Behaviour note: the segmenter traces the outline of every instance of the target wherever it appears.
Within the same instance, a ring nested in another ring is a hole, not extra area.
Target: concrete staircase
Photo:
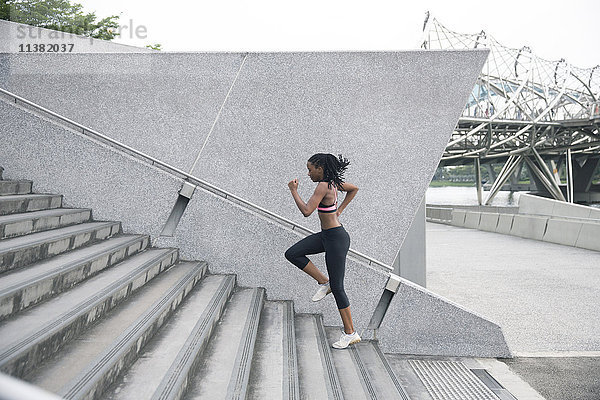
[[[153,248],[147,235],[124,234],[119,222],[93,221],[91,210],[63,208],[62,195],[32,194],[32,182],[3,180],[0,167],[0,370],[67,399],[326,399],[408,399],[407,394],[375,341],[365,341],[346,350],[332,350],[329,344],[339,337],[339,328],[325,327],[320,315],[296,314],[290,301],[267,301],[264,288],[237,288],[235,275],[210,275],[206,261],[182,261],[176,248]]]

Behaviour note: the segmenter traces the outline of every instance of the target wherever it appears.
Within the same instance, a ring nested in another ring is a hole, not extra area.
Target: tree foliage
[[[83,13],[81,4],[72,4],[67,0],[0,0],[0,19],[16,22],[39,27],[81,35],[99,39],[110,40],[117,36],[118,22],[119,16],[115,15],[96,21],[96,13]]]
[[[163,46],[160,44],[150,44],[145,46],[145,47],[148,48],[155,50],[160,50],[158,51],[162,50],[161,46]]]

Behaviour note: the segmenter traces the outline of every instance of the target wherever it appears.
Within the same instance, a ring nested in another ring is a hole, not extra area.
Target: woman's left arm
[[[339,205],[337,211],[337,212],[338,217],[347,206],[350,201],[355,197],[358,191],[358,187],[356,185],[346,182],[345,181],[342,185],[342,189],[341,190],[346,192],[347,193],[344,198],[343,202]]]
[[[294,179],[288,183],[288,187],[289,187],[296,204],[299,209],[305,217],[309,217],[317,207],[327,192],[327,183],[323,182],[320,182],[308,202],[309,203],[304,203],[297,191],[298,185],[298,180]]]

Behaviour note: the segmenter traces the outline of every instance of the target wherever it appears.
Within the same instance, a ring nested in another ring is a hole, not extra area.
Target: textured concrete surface
[[[575,246],[592,250],[600,251],[600,224],[583,223]]]
[[[452,212],[452,217],[451,224],[455,226],[464,226],[467,211],[466,210],[458,209],[453,209]]]
[[[386,352],[407,354],[467,356],[482,357],[509,357],[510,353],[501,328],[497,324],[474,312],[448,300],[436,294],[424,290],[420,287],[409,282],[403,282],[393,298],[379,331],[381,349]]]
[[[424,198],[421,204],[393,264],[394,273],[419,285],[426,287],[426,250],[425,209],[426,209]]]
[[[214,184],[314,230],[318,229],[318,218],[306,220],[295,207],[286,184],[292,178],[300,178],[299,193],[306,200],[315,187],[307,176],[306,161],[315,152],[343,153],[352,162],[345,177],[362,190],[347,211],[346,226],[355,232],[353,247],[388,264],[392,263],[410,225],[451,133],[487,55],[487,50],[460,51],[346,52],[316,53],[171,53],[166,52],[114,54],[0,54],[0,80],[1,86],[189,172],[207,137],[208,139],[193,173]]]
[[[519,198],[519,213],[526,214],[536,214],[556,216],[582,218],[598,218],[598,211],[590,207],[577,204],[571,204],[556,200],[528,194],[522,194]]]
[[[509,369],[506,364],[492,358],[436,357],[408,355],[392,354],[386,354],[389,363],[394,372],[412,400],[427,400],[432,399],[426,387],[410,365],[409,360],[452,362],[459,362],[469,369],[486,369],[491,376],[507,391],[517,399],[522,400],[543,400],[545,399],[523,379],[517,374]],[[457,380],[458,385],[465,382]],[[504,397],[501,399],[508,399]]]
[[[149,174],[148,165],[97,142],[85,138],[78,134],[4,102],[0,99],[0,113],[3,122],[0,128],[3,144],[0,148],[0,163],[10,166],[10,172],[4,172],[5,179],[29,179],[34,181],[34,190],[39,193],[59,193],[63,195],[62,207],[92,208],[94,221],[121,220],[124,233],[143,233],[155,236],[160,233],[177,198],[177,193],[181,186],[181,181],[164,172],[154,169]]]
[[[155,50],[116,43],[104,40],[94,39],[89,37],[62,32],[4,20],[0,20],[0,53],[5,53],[34,52],[35,49],[34,45],[44,44],[44,52],[88,53],[95,52],[101,53],[116,52],[155,52]],[[123,33],[129,34],[124,29]]]
[[[499,233],[506,234],[510,234],[511,231],[514,218],[514,214],[500,214],[498,218],[498,223],[496,228],[496,232]]]
[[[472,228],[477,229],[479,226],[481,215],[481,213],[476,211],[467,211],[466,214],[465,219],[464,226],[468,228]]]
[[[200,160],[198,176],[318,231],[318,218],[304,219],[295,207],[286,184],[289,179],[305,174],[305,159],[316,151],[313,144],[301,140],[300,125],[322,143],[336,145],[357,167],[346,178],[361,187],[361,194],[340,219],[350,234],[352,248],[391,264],[411,222],[486,53],[482,52],[415,52],[391,53],[333,53],[249,54],[248,73],[219,124],[228,124],[234,143],[220,130]],[[189,167],[204,136],[208,130],[241,63],[241,54],[167,53],[154,58],[154,54],[76,54],[68,57],[40,57],[37,64],[14,55],[0,55],[12,69],[8,88],[174,164]],[[182,182],[156,169],[6,103],[0,102],[0,113],[8,122],[1,126],[4,141],[0,153],[3,164],[11,164],[10,178],[27,177],[35,182],[37,190],[64,193],[66,205],[93,208],[95,219],[122,220],[124,232],[141,232],[157,237],[168,217]],[[211,272],[237,273],[239,285],[266,287],[269,299],[294,299],[296,311],[323,313],[326,325],[341,324],[332,296],[316,304],[309,301],[317,285],[282,256],[286,249],[304,236],[201,189],[194,195],[173,238],[156,244],[180,247],[183,258],[209,261]],[[479,340],[481,331],[492,335],[492,343],[499,343],[497,327],[428,292],[409,285],[406,298],[416,304],[410,317],[400,317],[402,323],[419,325],[422,316],[418,309],[433,304],[445,313],[440,324],[455,335],[439,335],[429,342],[424,334],[418,346],[448,353],[488,344]],[[346,282],[357,330],[365,329],[387,279],[387,270],[374,269],[351,259],[347,261]],[[282,91],[286,85],[294,88],[285,102],[279,93],[269,93],[270,84]],[[300,185],[301,195],[307,200],[313,185]],[[394,309],[391,321],[404,312],[398,299]],[[324,255],[311,257],[317,266],[324,269]],[[260,95],[253,104],[247,94],[258,90]],[[274,80],[257,81],[259,70]],[[389,185],[390,176],[396,176],[402,184]],[[244,136],[240,124],[254,129]],[[349,80],[347,89],[339,88],[344,77]],[[390,140],[400,145],[390,152]],[[275,155],[285,162],[273,162]],[[348,149],[361,149],[360,155]],[[290,61],[298,62],[289,70]]]
[[[542,240],[549,217],[543,217],[515,214],[513,218],[512,228],[509,234],[531,239]]]
[[[580,232],[582,223],[581,222],[558,219],[549,219],[546,228],[543,238],[543,241],[566,245],[575,246]]]
[[[597,330],[600,325],[600,311],[597,304],[600,294],[600,253],[593,251],[506,235],[438,224],[427,223],[428,288],[441,295],[483,315],[501,326],[511,351],[517,355],[523,353],[576,351],[581,352],[598,351],[600,347],[600,337]]]
[[[479,229],[492,232],[496,231],[500,214],[487,212],[481,212],[480,222],[478,228]]]
[[[600,400],[600,357],[544,357],[524,358],[521,357],[505,361],[512,371],[518,374],[548,400]]]

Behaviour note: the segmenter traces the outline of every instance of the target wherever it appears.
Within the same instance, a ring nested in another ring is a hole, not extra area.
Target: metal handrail
[[[283,225],[289,226],[293,230],[297,230],[309,235],[315,232],[273,212],[263,208],[251,202],[217,187],[199,178],[189,174],[173,166],[144,153],[118,141],[108,137],[92,129],[54,112],[42,106],[17,95],[0,87],[0,92],[13,99],[15,104],[19,102],[23,103],[71,125],[81,130],[82,134],[94,137],[120,150],[136,157],[151,164],[151,165],[160,167],[167,172],[178,177],[189,181],[206,190],[258,212],[263,215]],[[384,272],[389,273],[393,271],[392,267],[380,261],[354,250],[350,249],[348,253],[354,258],[366,263],[371,266],[382,268]]]

